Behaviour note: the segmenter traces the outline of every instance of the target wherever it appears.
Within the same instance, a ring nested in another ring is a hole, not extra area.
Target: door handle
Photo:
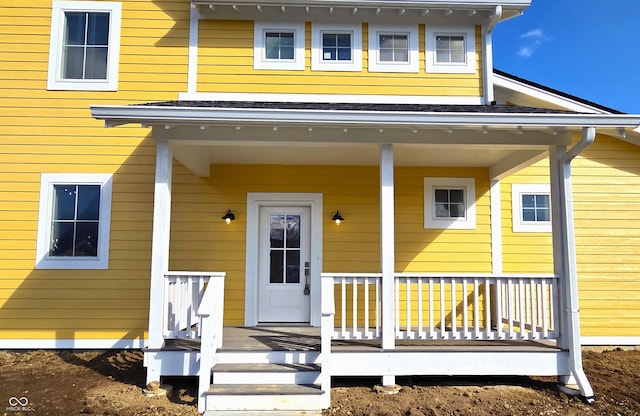
[[[310,295],[310,289],[309,285],[310,275],[310,262],[305,262],[304,265],[305,284],[304,291],[304,295]]]

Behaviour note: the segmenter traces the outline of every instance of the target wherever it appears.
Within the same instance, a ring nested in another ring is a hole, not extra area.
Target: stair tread
[[[266,372],[283,372],[288,373],[308,371],[316,372],[320,371],[320,366],[316,364],[292,363],[287,364],[285,363],[218,363],[213,368],[213,372],[257,372],[261,373]]]
[[[324,393],[319,385],[299,384],[217,384],[211,386],[206,394],[211,395],[320,395]]]

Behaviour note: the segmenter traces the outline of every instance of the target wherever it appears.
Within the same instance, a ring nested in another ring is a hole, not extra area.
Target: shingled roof
[[[467,105],[401,104],[356,103],[280,102],[271,101],[267,102],[243,101],[200,101],[177,100],[173,101],[152,102],[133,105],[138,106],[173,107],[188,108],[224,108],[247,109],[266,109],[335,111],[364,111],[430,113],[481,113],[504,114],[580,114],[573,111],[500,104],[486,105]]]

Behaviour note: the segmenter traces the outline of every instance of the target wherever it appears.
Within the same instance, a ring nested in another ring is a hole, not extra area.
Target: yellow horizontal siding
[[[640,151],[636,146],[599,134],[594,144],[581,154],[572,164],[572,175],[580,305],[581,327],[582,334],[586,336],[640,336],[640,285],[637,276],[640,265],[640,186],[640,170],[637,165],[640,155]],[[548,161],[544,160],[503,181],[502,190],[503,251],[505,272],[553,272],[551,235],[547,233],[512,233],[511,228],[511,183],[548,183]]]
[[[123,3],[118,92],[77,91],[46,91],[49,51],[51,1],[37,0],[28,4],[15,2],[0,8],[0,111],[0,260],[0,338],[142,338],[147,327],[155,148],[148,135],[150,131],[134,125],[105,130],[103,122],[90,118],[89,104],[124,104],[175,99],[178,91],[186,91],[188,50],[189,3],[129,1]],[[113,192],[109,270],[34,270],[41,172],[82,173],[113,173]]]
[[[311,23],[307,22],[305,40],[305,70],[254,70],[253,65],[254,29],[252,21],[203,21],[199,24],[198,73],[198,92],[239,92],[332,94],[358,94],[455,96],[478,97],[482,95],[482,65],[480,60],[482,47],[479,26],[476,30],[476,66],[477,70],[475,74],[425,74],[424,24],[419,26],[419,73],[381,73],[368,71],[368,25],[363,23],[363,71],[311,71]]]

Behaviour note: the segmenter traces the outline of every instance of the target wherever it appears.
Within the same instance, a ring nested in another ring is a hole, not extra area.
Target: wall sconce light
[[[338,210],[332,217],[332,221],[335,221],[336,225],[340,225],[343,220],[344,222],[344,219]]]
[[[236,219],[236,217],[233,212],[229,209],[228,209],[224,216],[221,218],[228,224],[229,224]]]

